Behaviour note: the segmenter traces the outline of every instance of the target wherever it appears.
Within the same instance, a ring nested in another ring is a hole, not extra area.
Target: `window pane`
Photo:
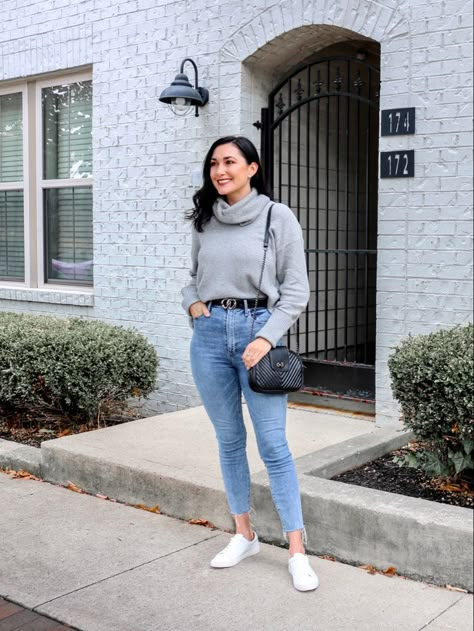
[[[14,93],[0,96],[0,182],[20,182],[23,178],[23,138],[22,115],[22,93]]]
[[[92,284],[93,276],[92,210],[92,187],[69,188],[49,189],[44,191],[44,200],[46,235],[46,281],[60,281],[66,284]]]
[[[23,191],[0,191],[0,278],[4,280],[24,280],[24,224]]]
[[[43,155],[43,170],[45,179],[59,179],[92,177],[92,81],[74,83],[46,88],[42,90],[43,116],[43,136],[44,140]]]

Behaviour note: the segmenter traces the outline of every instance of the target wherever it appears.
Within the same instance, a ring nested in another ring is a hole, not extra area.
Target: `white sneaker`
[[[295,553],[289,560],[288,566],[289,572],[292,575],[294,587],[299,591],[308,591],[317,589],[319,585],[319,581],[317,576],[311,567],[307,556],[301,553]]]
[[[227,546],[212,559],[210,563],[211,567],[218,568],[223,568],[235,566],[241,561],[246,558],[254,555],[258,553],[260,549],[257,534],[254,532],[254,539],[250,541],[240,534],[234,535],[230,540]]]

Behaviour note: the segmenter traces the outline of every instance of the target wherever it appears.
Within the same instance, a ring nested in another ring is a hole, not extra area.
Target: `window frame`
[[[42,93],[43,88],[51,87],[62,84],[75,83],[81,81],[92,81],[92,72],[86,71],[62,75],[53,76],[43,80],[35,81],[35,110],[36,114],[35,125],[36,136],[35,140],[36,148],[36,199],[37,221],[37,256],[36,260],[37,278],[37,287],[42,290],[77,292],[82,293],[93,293],[95,285],[69,284],[62,282],[46,282],[45,256],[46,252],[46,237],[44,215],[44,189],[86,187],[91,188],[93,195],[94,187],[94,176],[87,178],[75,178],[48,180],[43,179],[43,160],[44,156],[43,145],[43,126]]]
[[[24,276],[23,280],[11,279],[11,280],[0,278],[0,286],[25,288],[30,287],[32,282],[30,264],[30,219],[31,215],[30,210],[30,166],[28,152],[28,137],[29,133],[28,108],[28,94],[27,85],[24,81],[20,83],[12,83],[7,86],[0,87],[0,96],[22,93],[22,132],[23,149],[22,164],[23,180],[14,182],[0,182],[0,191],[14,191],[21,190],[23,194],[24,245]]]
[[[36,78],[30,78],[0,83],[0,95],[22,93],[23,141],[23,182],[14,182],[0,183],[0,191],[9,190],[22,190],[24,199],[24,280],[9,280],[0,278],[0,289],[39,291],[44,294],[94,295],[94,285],[69,285],[65,282],[45,282],[46,274],[44,257],[45,253],[45,245],[43,194],[44,188],[55,188],[83,186],[90,187],[94,198],[94,177],[65,179],[58,184],[58,180],[43,180],[43,157],[42,88],[82,81],[93,81],[92,69],[76,71],[63,71]],[[94,97],[94,86],[92,86],[92,101]]]

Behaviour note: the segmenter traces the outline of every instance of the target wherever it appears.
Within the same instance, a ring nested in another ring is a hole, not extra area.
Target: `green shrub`
[[[99,415],[103,406],[116,401],[122,401],[130,397],[147,396],[154,388],[157,364],[156,351],[144,336],[135,331],[97,321],[92,321],[76,318],[61,318],[24,314],[0,313],[0,404],[6,407],[49,408],[57,409],[70,416],[79,415],[88,420]]]
[[[429,334],[410,337],[402,341],[388,361],[394,396],[401,405],[405,425],[413,431],[417,439],[423,443],[424,449],[408,456],[407,462],[410,466],[421,467],[430,475],[456,476],[466,469],[473,468],[474,428],[474,410],[473,387],[474,365],[473,325],[469,324]]]

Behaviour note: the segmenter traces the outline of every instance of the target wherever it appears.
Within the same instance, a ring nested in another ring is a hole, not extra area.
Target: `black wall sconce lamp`
[[[161,93],[159,100],[169,105],[171,109],[176,115],[183,116],[187,114],[194,105],[195,107],[195,117],[199,116],[199,108],[205,105],[209,99],[209,94],[208,89],[198,86],[198,71],[195,62],[189,58],[185,58],[181,64],[180,71],[176,76],[170,86]],[[193,87],[184,71],[184,66],[187,61],[193,65],[195,73],[195,86]]]

